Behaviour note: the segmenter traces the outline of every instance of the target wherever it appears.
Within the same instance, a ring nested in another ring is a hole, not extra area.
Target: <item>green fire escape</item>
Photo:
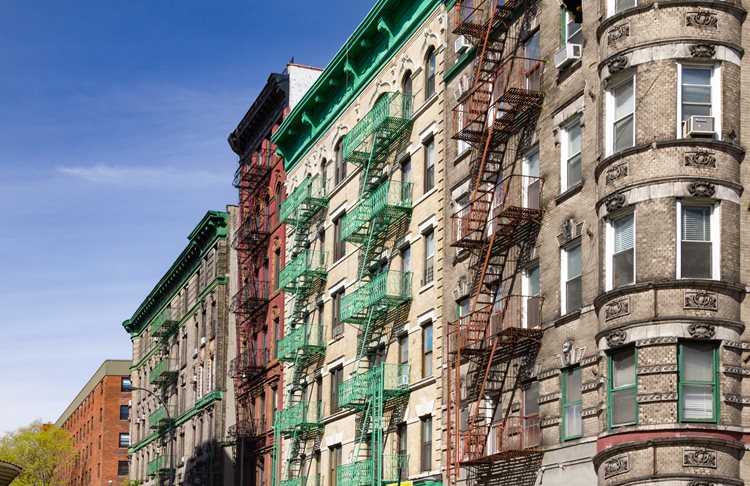
[[[293,297],[292,313],[287,315],[285,337],[278,341],[277,348],[278,359],[291,365],[292,377],[288,384],[286,404],[275,414],[274,421],[273,465],[272,486],[305,486],[309,481],[306,472],[302,470],[308,442],[321,440],[323,428],[323,404],[310,399],[310,391],[305,387],[307,373],[313,367],[319,367],[321,358],[325,355],[325,327],[322,322],[311,323],[309,307],[310,298],[321,291],[324,287],[327,276],[327,253],[309,249],[308,237],[312,226],[323,215],[328,204],[325,182],[318,176],[307,176],[282,204],[280,210],[280,220],[291,228],[292,243],[288,263],[279,275],[279,289]],[[285,452],[282,469],[282,439],[288,439],[288,448]]]
[[[353,129],[344,140],[344,160],[359,166],[361,171],[359,204],[344,216],[342,234],[343,240],[359,245],[358,284],[357,290],[341,299],[340,321],[355,326],[358,332],[356,367],[353,375],[339,387],[339,407],[357,411],[354,454],[351,463],[337,467],[337,482],[338,486],[378,486],[397,481],[408,473],[408,456],[385,448],[385,438],[393,423],[394,411],[404,404],[409,392],[409,366],[384,363],[393,323],[405,322],[411,300],[411,273],[389,269],[387,256],[392,244],[407,228],[411,217],[412,199],[412,183],[390,179],[394,159],[408,143],[412,125],[411,109],[412,97],[401,93],[386,93]]]

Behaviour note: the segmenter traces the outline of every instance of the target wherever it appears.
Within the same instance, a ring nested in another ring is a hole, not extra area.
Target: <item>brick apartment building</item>
[[[237,291],[233,298],[232,309],[236,317],[236,334],[237,354],[230,367],[236,395],[236,423],[229,427],[229,436],[235,440],[235,482],[240,486],[272,484],[272,428],[274,413],[281,401],[283,382],[276,342],[283,338],[284,312],[284,294],[279,291],[278,276],[285,263],[286,251],[286,230],[279,219],[279,207],[285,196],[285,175],[283,159],[277,156],[270,139],[287,114],[320,73],[319,69],[289,63],[283,73],[273,73],[256,99],[229,138],[230,147],[240,158],[234,184],[239,192],[238,220],[232,242],[237,254]]]
[[[74,446],[78,454],[72,463],[56,473],[56,478],[63,484],[70,486],[97,486],[120,485],[127,480],[129,475],[128,462],[130,403],[130,393],[126,388],[130,383],[130,360],[106,360],[86,384],[60,417],[55,425],[69,432],[74,440]]]

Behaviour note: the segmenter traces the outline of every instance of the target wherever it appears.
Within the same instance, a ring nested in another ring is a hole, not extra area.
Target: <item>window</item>
[[[563,132],[561,148],[562,159],[561,164],[561,193],[581,182],[581,128],[580,119],[577,119],[563,128]]]
[[[128,433],[120,433],[119,436],[119,447],[121,448],[125,448],[130,446],[130,437]]]
[[[607,135],[608,139],[607,150],[608,155],[635,146],[634,94],[635,90],[634,76],[630,76],[624,81],[612,87],[607,93]]]
[[[539,416],[539,384],[536,380],[526,385],[523,394],[523,410],[524,432],[524,442],[523,447],[525,448],[538,446],[541,439],[541,434]]]
[[[420,419],[421,423],[421,471],[424,472],[431,471],[432,467],[432,416],[427,416]]]
[[[339,394],[339,388],[343,380],[343,366],[341,366],[331,370],[330,374],[331,376],[331,389],[330,393],[331,413],[332,414],[339,411],[339,406],[338,402]]]
[[[636,6],[636,0],[609,0],[608,5],[608,12],[610,16]]]
[[[334,230],[334,240],[333,257],[334,261],[337,261],[345,256],[346,252],[346,243],[343,239],[342,235],[343,223],[343,213],[333,220]]]
[[[402,89],[402,93],[409,95],[413,94],[412,75],[412,71],[407,71],[404,75],[402,79],[401,87]]]
[[[434,230],[431,229],[423,235],[425,242],[424,265],[424,275],[422,284],[426,285],[432,282],[434,278],[434,254],[435,250],[434,241]]]
[[[411,248],[408,246],[401,250],[401,272],[409,272],[411,267]]]
[[[580,241],[563,249],[561,253],[561,274],[563,278],[562,287],[563,298],[561,300],[562,309],[561,310],[563,315],[572,312],[581,308],[582,304],[582,280],[581,276],[582,270],[582,258],[581,245]]]
[[[329,486],[337,486],[337,476],[336,478],[337,469],[342,463],[342,448],[341,444],[337,444],[337,445],[330,447],[329,452],[330,455],[329,460]]]
[[[120,408],[120,420],[129,420],[130,414],[130,407],[127,405],[121,405]]]
[[[274,202],[275,208],[274,207],[275,214],[275,223],[279,224],[280,220],[280,207],[283,200],[283,186],[280,182],[276,185],[275,198],[275,204]]]
[[[535,148],[524,157],[522,165],[523,183],[523,207],[531,209],[541,209],[541,182],[539,170],[540,156],[539,149]],[[500,201],[500,197],[495,198]]]
[[[681,422],[718,422],[718,394],[717,367],[718,357],[717,348],[713,343],[693,342],[682,342],[679,348],[679,416]]]
[[[425,142],[423,147],[424,149],[424,188],[423,192],[426,193],[433,189],[435,182],[435,144],[434,137]]]
[[[637,412],[636,397],[637,393],[636,370],[636,351],[634,347],[611,354],[609,358],[609,427],[637,424]]]
[[[398,337],[399,364],[408,364],[408,348],[409,338],[408,334],[403,334]]]
[[[121,380],[121,391],[131,391],[130,388],[132,387],[132,383],[130,377],[122,377]]]
[[[282,265],[281,260],[281,249],[279,248],[274,251],[274,286],[277,290],[279,288],[280,276],[281,269]],[[263,296],[263,289],[258,289]],[[262,283],[259,284],[262,285]]]
[[[635,260],[634,243],[635,227],[634,214],[632,213],[610,221],[608,225],[608,236],[607,240],[608,252],[608,269],[607,267],[608,290],[631,284],[635,282]]]
[[[718,244],[714,244],[714,239],[718,239],[719,232],[718,223],[718,217],[714,216],[714,206],[692,206],[684,205],[679,200],[677,204],[678,214],[678,231],[679,235],[678,262],[677,274],[679,278],[690,278],[719,279],[719,264],[720,254]]]
[[[408,449],[407,450],[408,444],[407,425],[404,421],[398,425],[397,430],[397,451],[399,455],[407,453]]]
[[[581,387],[582,377],[580,368],[576,368],[562,372],[563,388],[562,386],[563,428],[563,440],[568,440],[578,438],[582,436],[582,398]]]
[[[323,187],[327,186],[328,161],[324,158],[321,160],[320,167],[320,177],[321,183],[325,186]]]
[[[561,12],[562,17],[561,21],[562,27],[562,45],[571,44],[582,44],[582,38],[581,23],[577,22],[576,21],[575,15],[562,7]]]
[[[431,321],[422,327],[422,341],[423,345],[422,362],[422,378],[432,377],[433,371],[433,325]]]
[[[343,139],[340,139],[335,148],[335,179],[334,181],[336,186],[340,184],[346,177],[347,173],[347,165],[344,159],[344,148]]]
[[[426,75],[425,82],[425,100],[428,99],[434,95],[436,91],[436,85],[435,81],[436,77],[436,62],[435,49],[431,48],[428,52],[425,61],[425,71]]]
[[[466,123],[468,120],[467,114],[469,109],[469,104],[468,100],[459,101],[457,111],[455,112],[457,116],[457,120],[456,133],[462,132],[466,127]],[[470,144],[464,140],[460,139],[456,141],[457,145],[457,155],[461,155],[467,150],[471,148]]]
[[[534,328],[541,325],[541,307],[542,303],[540,281],[540,269],[538,264],[534,264],[525,270],[522,277],[522,285],[524,294],[526,297],[523,301],[523,308],[524,318],[522,324],[525,328]],[[502,288],[496,295],[496,306],[503,303],[498,299],[502,299]]]
[[[118,476],[127,476],[129,473],[129,465],[128,461],[118,461]]]
[[[332,294],[332,331],[332,338],[336,338],[344,333],[344,326],[340,319],[341,301],[344,296],[344,290],[341,290]]]
[[[541,91],[541,77],[544,65],[542,61],[540,34],[538,30],[524,42],[525,70],[526,84],[526,88],[531,91]]]
[[[407,183],[411,183],[411,159],[407,158],[406,160],[402,161],[400,165],[401,173],[401,179],[402,183],[401,188],[401,197],[402,201],[411,201],[412,198],[411,185]]]

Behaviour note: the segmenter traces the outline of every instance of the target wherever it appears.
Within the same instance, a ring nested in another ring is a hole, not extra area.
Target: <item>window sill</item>
[[[435,286],[434,280],[430,282],[421,287],[418,292],[420,294],[426,291]]]
[[[426,99],[418,109],[414,111],[412,115],[412,119],[416,119],[426,111],[438,98],[438,90],[430,96],[430,97]]]
[[[343,339],[344,335],[343,329],[340,334],[334,337],[333,337],[328,341],[327,342],[327,346],[330,346],[339,341]]]
[[[436,383],[436,379],[434,375],[422,378],[415,382],[410,385],[410,391],[414,391]]]
[[[563,192],[558,195],[555,199],[555,204],[559,205],[565,201],[581,191],[583,187],[583,180],[567,189]]]
[[[552,323],[552,327],[557,327],[568,323],[577,320],[581,315],[581,310],[580,308],[568,313],[556,319]]]
[[[457,154],[453,161],[453,165],[456,166],[465,159],[469,158],[468,157],[472,152],[471,147],[469,146],[461,152]]]
[[[427,192],[425,193],[418,199],[412,204],[412,207],[415,207],[431,196],[431,195],[437,191],[437,186],[435,186]]]

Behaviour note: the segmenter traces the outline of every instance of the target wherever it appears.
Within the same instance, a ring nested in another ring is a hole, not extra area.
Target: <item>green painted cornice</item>
[[[287,171],[296,165],[351,104],[362,91],[386,65],[432,13],[445,0],[378,0],[373,8],[289,115],[272,138],[278,153],[285,161],[285,167]]]
[[[131,318],[123,322],[123,327],[133,336],[139,334],[144,327],[168,304],[177,292],[183,287],[185,282],[199,266],[202,257],[213,245],[217,239],[227,239],[228,213],[219,211],[208,211],[188,237],[189,243],[170,268],[142,303]]]

